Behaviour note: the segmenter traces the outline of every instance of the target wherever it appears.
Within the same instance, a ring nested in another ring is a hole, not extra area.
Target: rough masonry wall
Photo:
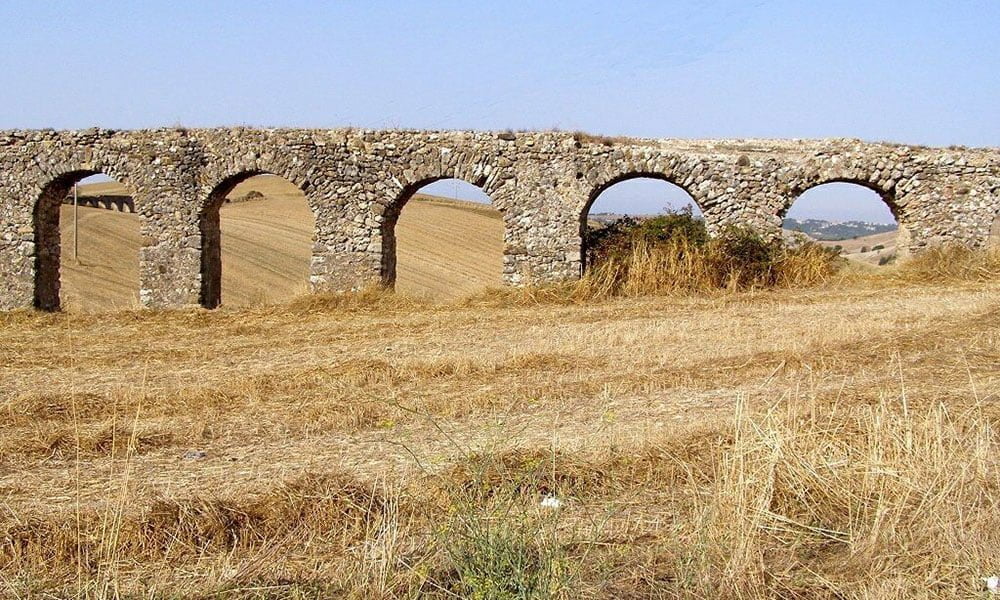
[[[282,176],[302,189],[316,218],[310,282],[315,291],[355,289],[373,282],[392,283],[395,271],[394,225],[402,207],[417,189],[435,180],[456,177],[477,185],[489,194],[504,220],[504,281],[518,286],[577,278],[582,270],[583,221],[596,196],[613,183],[639,176],[656,177],[682,186],[700,207],[712,233],[730,225],[744,225],[775,236],[791,203],[809,187],[836,181],[858,183],[878,192],[897,216],[910,251],[945,242],[984,246],[1000,209],[1000,153],[997,149],[931,148],[841,140],[644,140],[555,132],[456,132],[266,129],[226,129],[114,131],[0,131],[0,309],[35,306],[50,309],[58,307],[58,205],[75,181],[97,172],[112,176],[131,190],[141,222],[140,299],[148,307],[217,306],[221,264],[218,251],[218,209],[225,194],[243,179],[264,172]]]

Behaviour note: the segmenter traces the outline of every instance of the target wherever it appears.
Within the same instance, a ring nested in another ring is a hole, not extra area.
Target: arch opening
[[[207,309],[222,306],[259,306],[283,302],[308,292],[315,231],[315,216],[302,189],[282,177],[261,171],[247,171],[227,178],[212,191],[201,213],[199,223],[201,238],[201,277],[200,304]]]
[[[140,222],[132,192],[122,183],[99,171],[79,170],[66,173],[47,184],[36,202],[33,215],[35,256],[34,306],[40,310],[53,311],[62,309],[74,311],[99,312],[124,308],[136,308],[139,304],[139,274]]]
[[[434,301],[446,301],[468,296],[502,284],[504,225],[501,212],[494,207],[492,199],[480,187],[460,179],[450,178],[436,178],[420,182],[403,191],[397,202],[387,208],[382,220],[382,283],[402,294]]]
[[[879,266],[891,264],[907,252],[907,235],[899,222],[894,199],[864,182],[844,181],[832,181],[813,186],[800,193],[782,216],[783,233],[788,241],[793,242],[803,237],[839,251],[841,255],[852,261]]]
[[[608,226],[624,219],[644,220],[671,213],[689,214],[692,219],[704,223],[703,212],[690,193],[671,180],[658,174],[636,173],[617,178],[595,189],[591,195],[580,219],[581,255],[581,267],[584,272],[593,262],[594,243]]]

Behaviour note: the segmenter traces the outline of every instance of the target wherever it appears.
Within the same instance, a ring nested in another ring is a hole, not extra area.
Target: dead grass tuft
[[[226,557],[237,553],[255,554],[264,548],[276,559],[275,553],[298,551],[314,546],[337,550],[342,554],[368,536],[371,523],[380,520],[389,509],[398,517],[399,504],[380,488],[340,473],[304,475],[287,483],[279,483],[258,498],[155,498],[141,511],[109,514],[96,510],[82,510],[70,520],[59,522],[42,516],[24,515],[0,517],[0,532],[4,541],[0,551],[0,566],[5,572],[44,569],[47,579],[70,579],[74,569],[82,569],[84,579],[91,579],[109,571],[108,561],[115,561],[113,572],[118,573],[139,562],[185,564],[211,556]],[[229,580],[253,579],[266,565],[251,563],[241,565],[242,572]],[[113,544],[110,555],[107,545]]]
[[[635,139],[624,136],[612,136],[593,134],[582,131],[576,131],[572,133],[572,138],[579,144],[597,144],[610,147],[619,144],[635,144],[639,142]]]
[[[991,281],[1000,279],[1000,249],[972,249],[958,245],[944,245],[928,248],[903,261],[893,274],[896,279],[906,283],[939,283]]]
[[[713,424],[694,428],[662,439],[669,441],[663,446],[645,446],[608,454],[579,452],[572,453],[550,449],[520,448],[488,453],[475,453],[445,472],[434,477],[439,488],[457,490],[477,501],[485,501],[499,494],[514,494],[531,501],[548,495],[588,502],[633,497],[667,487],[698,481],[704,483],[712,479],[712,460],[716,451],[731,444],[733,438]]]
[[[573,294],[585,298],[631,297],[696,293],[740,292],[753,289],[777,287],[807,287],[828,281],[837,270],[837,262],[830,252],[814,244],[807,244],[793,248],[773,248],[766,244],[753,242],[750,250],[742,250],[736,245],[744,245],[742,238],[731,241],[721,238],[699,246],[680,236],[655,245],[639,243],[626,256],[612,256],[589,271],[575,287]]]

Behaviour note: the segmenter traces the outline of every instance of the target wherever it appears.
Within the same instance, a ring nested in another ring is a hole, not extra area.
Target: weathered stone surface
[[[774,236],[790,204],[807,188],[830,182],[853,182],[877,191],[900,221],[907,250],[914,251],[939,242],[984,246],[1000,207],[1000,149],[918,147],[851,140],[659,140],[607,138],[560,132],[488,132],[264,129],[233,129],[116,131],[95,129],[79,131],[28,130],[0,131],[0,309],[58,306],[58,205],[74,182],[93,173],[105,173],[130,188],[141,221],[140,300],[149,307],[214,306],[218,301],[219,253],[218,208],[227,192],[245,178],[265,172],[282,176],[302,189],[317,219],[310,280],[314,291],[353,289],[374,281],[395,279],[395,224],[403,205],[417,189],[435,180],[456,177],[483,188],[503,215],[505,232],[504,280],[514,286],[577,278],[581,271],[582,231],[588,209],[599,193],[616,182],[643,175],[673,182],[692,194],[713,233],[730,224],[742,224]]]

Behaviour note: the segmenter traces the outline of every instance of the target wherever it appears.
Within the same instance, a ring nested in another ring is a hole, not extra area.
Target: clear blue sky
[[[1000,145],[1000,1],[936,2],[870,1],[650,2],[261,2],[257,1],[87,2],[6,0],[0,7],[0,128],[56,128],[244,125],[329,127],[348,126],[469,129],[550,128],[653,137],[853,137],[935,145]],[[662,202],[648,198],[636,202],[633,212],[656,210]]]

